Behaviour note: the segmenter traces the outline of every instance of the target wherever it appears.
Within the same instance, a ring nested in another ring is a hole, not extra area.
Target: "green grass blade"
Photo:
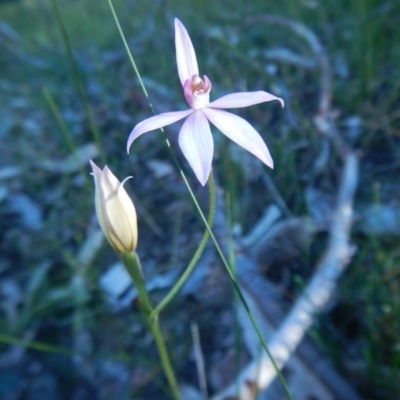
[[[177,293],[181,288],[189,277],[193,271],[204,250],[210,236],[209,231],[206,229],[199,245],[189,264],[182,275],[178,281],[166,296],[154,310],[150,316],[150,318],[156,317],[169,303],[173,299]],[[211,180],[213,180],[212,172],[209,178],[210,204],[209,214],[207,222],[210,227],[212,226],[215,214],[215,207],[216,203],[215,194],[215,185],[210,183]]]
[[[77,148],[74,141],[70,131],[62,117],[60,112],[57,106],[51,93],[45,85],[42,89],[43,95],[57,123],[63,135],[66,142],[67,146],[76,160],[78,166],[79,164],[79,170],[81,174],[84,179],[87,186],[90,187],[91,183],[87,171],[82,167],[81,163],[76,154]]]
[[[99,152],[102,163],[105,164],[106,160],[105,154],[102,146],[100,136],[101,138],[100,132],[94,120],[84,86],[81,79],[79,72],[78,67],[74,58],[71,44],[69,38],[67,30],[62,19],[58,4],[58,0],[52,0],[53,9],[57,21],[60,28],[65,47],[67,51],[67,55],[72,67],[73,74],[84,108],[90,127],[93,137]]]

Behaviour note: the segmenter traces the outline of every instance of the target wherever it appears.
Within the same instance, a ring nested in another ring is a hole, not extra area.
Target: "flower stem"
[[[278,377],[289,400],[294,400],[284,378],[273,357],[268,347],[245,299],[237,283],[231,268],[223,253],[199,204],[188,181],[184,172],[181,167],[168,139],[163,128],[159,129],[164,135],[167,146],[174,162],[177,166],[184,182],[199,214],[208,231],[223,264],[229,276],[233,286],[249,317],[263,347],[267,353],[277,373]],[[155,109],[150,99],[142,79],[132,55],[112,4],[112,0],[108,0],[109,5],[129,58],[147,101],[154,114],[155,114]],[[215,185],[214,181],[209,181],[210,186]]]
[[[153,310],[146,288],[139,258],[136,252],[132,253],[127,253],[122,255],[123,261],[139,293],[140,308],[150,326],[159,354],[163,368],[169,384],[174,400],[180,400],[181,397],[178,386],[168,354],[160,327],[158,317],[150,318]]]
[[[150,318],[154,318],[158,316],[163,309],[167,306],[184,284],[191,274],[196,266],[198,261],[202,254],[210,236],[210,232],[206,229],[204,233],[201,241],[188,266],[178,281],[166,296],[155,309],[151,312]],[[209,185],[210,199],[210,203],[209,214],[207,222],[211,227],[214,219],[216,202],[215,195],[215,187],[214,180],[212,172],[211,173],[208,181]]]
[[[183,171],[181,169],[181,175],[201,218],[210,234],[212,240],[219,256],[227,272],[233,286],[248,315],[260,341],[262,346],[270,359],[273,366],[277,373],[277,375],[289,400],[293,400],[293,398],[286,382],[269,349],[258,325],[237,283],[233,270],[229,264],[214,234],[209,226],[202,210],[191,188]],[[210,185],[215,185],[214,181],[210,181]]]

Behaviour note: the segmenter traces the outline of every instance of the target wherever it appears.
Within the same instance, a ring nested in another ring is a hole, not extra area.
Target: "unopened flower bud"
[[[90,160],[90,163],[92,167],[95,184],[95,204],[98,221],[106,237],[114,249],[120,253],[129,253],[136,249],[138,233],[136,211],[132,201],[123,186],[128,177],[121,183],[106,165],[102,171],[96,164]]]

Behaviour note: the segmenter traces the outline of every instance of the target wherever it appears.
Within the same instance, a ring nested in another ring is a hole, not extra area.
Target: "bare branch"
[[[349,241],[353,210],[352,204],[358,180],[358,158],[353,154],[349,154],[346,159],[338,197],[338,204],[333,219],[330,231],[330,238],[328,248],[313,277],[305,290],[281,326],[273,336],[269,343],[269,349],[278,366],[282,368],[303,338],[308,329],[314,321],[316,315],[324,308],[334,291],[338,280],[348,264],[354,250]],[[212,400],[224,400],[239,394],[239,399],[249,399],[249,382],[251,387],[255,386],[261,391],[268,387],[277,374],[267,354],[263,352],[260,359],[254,361],[244,370],[233,384],[221,393],[215,396]]]
[[[282,369],[301,342],[318,313],[322,311],[334,293],[338,280],[344,271],[354,252],[354,248],[350,243],[350,235],[353,212],[353,200],[358,182],[358,158],[339,134],[334,123],[334,115],[331,110],[331,92],[332,86],[331,71],[327,56],[321,44],[315,34],[303,25],[297,22],[276,16],[261,16],[247,19],[246,25],[262,22],[278,25],[288,28],[298,35],[306,40],[317,58],[321,72],[321,93],[318,111],[314,119],[315,126],[322,137],[329,139],[342,159],[344,164],[337,199],[337,203],[330,227],[328,247],[313,276],[302,295],[298,299],[287,317],[269,340],[269,349],[278,367]],[[254,390],[261,391],[267,388],[276,376],[276,372],[267,354],[263,350],[261,356],[250,363],[230,386],[215,396],[212,400],[222,400],[233,399],[248,400],[253,399]],[[246,288],[254,298],[259,297],[259,293],[251,293],[252,288],[246,284]]]
[[[313,52],[317,60],[321,73],[320,90],[321,90],[318,114],[325,114],[331,107],[332,79],[332,75],[330,65],[325,51],[317,36],[308,28],[304,25],[298,22],[278,16],[270,15],[265,15],[263,16],[257,16],[246,19],[245,24],[247,26],[257,23],[264,23],[276,25],[288,28],[306,41]]]

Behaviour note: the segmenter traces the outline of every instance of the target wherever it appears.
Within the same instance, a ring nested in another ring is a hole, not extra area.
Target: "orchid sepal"
[[[240,108],[258,104],[275,100],[279,101],[282,107],[284,107],[284,101],[280,98],[264,91],[256,91],[254,92],[244,92],[234,93],[223,96],[212,102],[209,105],[210,108],[220,108],[224,109],[229,108]]]
[[[195,75],[199,75],[199,70],[196,56],[194,48],[189,35],[186,29],[182,23],[179,19],[175,18],[175,36],[176,58],[177,62],[178,72],[182,86],[184,86],[187,79],[191,79]]]
[[[167,126],[184,118],[191,114],[193,110],[189,110],[163,113],[146,119],[137,124],[130,134],[128,139],[127,146],[127,150],[128,154],[133,141],[143,134],[147,132],[161,128]]]

